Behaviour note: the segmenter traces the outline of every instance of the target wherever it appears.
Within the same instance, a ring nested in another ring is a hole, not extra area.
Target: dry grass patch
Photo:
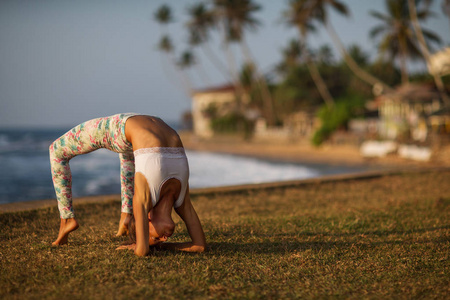
[[[51,299],[64,297],[89,299],[108,298],[140,298],[147,297],[168,299],[191,298],[346,298],[447,298],[450,293],[449,267],[450,237],[450,172],[414,173],[363,180],[314,184],[291,188],[282,188],[223,194],[194,196],[193,202],[203,223],[210,248],[205,254],[193,254],[154,251],[147,258],[138,258],[131,253],[113,250],[125,239],[114,237],[120,211],[119,200],[108,203],[79,205],[74,204],[81,228],[71,236],[69,245],[56,248],[49,246],[57,234],[59,224],[58,213],[55,208],[0,215],[0,299],[42,298]],[[187,239],[187,231],[176,217],[177,231],[172,240],[181,241]]]

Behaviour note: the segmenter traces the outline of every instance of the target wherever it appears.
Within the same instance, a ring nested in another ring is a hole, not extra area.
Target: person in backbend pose
[[[67,244],[69,233],[79,228],[72,205],[71,176],[69,160],[77,155],[89,153],[102,147],[120,154],[122,211],[117,236],[125,235],[132,220],[134,233],[136,237],[135,244],[120,247],[117,249],[133,249],[136,255],[143,256],[148,254],[149,246],[164,242],[174,233],[175,225],[171,217],[172,206],[185,223],[192,241],[185,243],[167,243],[166,248],[195,252],[203,252],[206,246],[205,236],[199,219],[190,201],[188,181],[189,175],[189,167],[182,143],[176,131],[160,119],[156,117],[134,114],[118,114],[112,116],[94,119],[78,125],[53,142],[49,147],[52,178],[58,202],[61,221],[58,237],[52,244],[57,245]]]

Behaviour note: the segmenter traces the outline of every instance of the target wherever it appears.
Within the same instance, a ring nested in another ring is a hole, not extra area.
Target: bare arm
[[[136,232],[136,241],[135,254],[139,256],[146,256],[149,252],[149,225],[148,212],[151,208],[151,200],[145,195],[149,195],[145,177],[141,174],[137,173],[135,177],[135,194],[133,198],[133,211],[135,220]]]
[[[187,191],[183,204],[179,207],[175,209],[177,213],[184,221],[189,234],[192,240],[191,242],[179,243],[167,243],[161,244],[162,248],[179,250],[183,251],[192,252],[203,252],[206,247],[206,241],[204,233],[202,227],[201,223],[193,206],[190,200],[189,193]]]
[[[133,203],[133,208],[135,220],[136,228],[136,241],[135,254],[139,256],[146,256],[149,252],[149,235],[148,218],[143,205],[139,203]]]

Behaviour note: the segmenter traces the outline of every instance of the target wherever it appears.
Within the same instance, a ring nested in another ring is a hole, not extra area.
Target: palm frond
[[[168,5],[164,4],[163,5],[162,4],[156,12],[155,11],[154,17],[157,22],[161,24],[167,24],[173,22],[173,17],[171,9]]]
[[[369,31],[369,35],[371,38],[375,38],[381,33],[385,31],[388,31],[388,27],[387,27],[384,25],[379,25],[373,28]]]
[[[435,33],[426,29],[423,29],[422,27],[422,32],[425,37],[427,41],[435,43],[439,45],[443,42],[442,41],[440,37]]]
[[[336,0],[332,0],[330,3],[333,8],[342,15],[347,16],[349,16],[350,13],[346,5],[343,3]]]
[[[371,11],[370,9],[369,14],[372,16],[380,20],[385,21],[389,21],[390,19],[391,18],[379,12],[372,10]]]

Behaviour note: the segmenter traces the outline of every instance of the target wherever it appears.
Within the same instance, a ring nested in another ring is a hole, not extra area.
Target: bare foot
[[[68,240],[69,233],[77,229],[78,229],[79,225],[75,218],[70,218],[68,219],[61,219],[60,228],[59,233],[57,239],[51,244],[54,245],[60,245],[67,244]]]
[[[119,223],[119,228],[117,232],[116,236],[123,236],[128,235],[128,225],[131,219],[132,215],[127,213],[122,212],[121,215],[121,217]]]

